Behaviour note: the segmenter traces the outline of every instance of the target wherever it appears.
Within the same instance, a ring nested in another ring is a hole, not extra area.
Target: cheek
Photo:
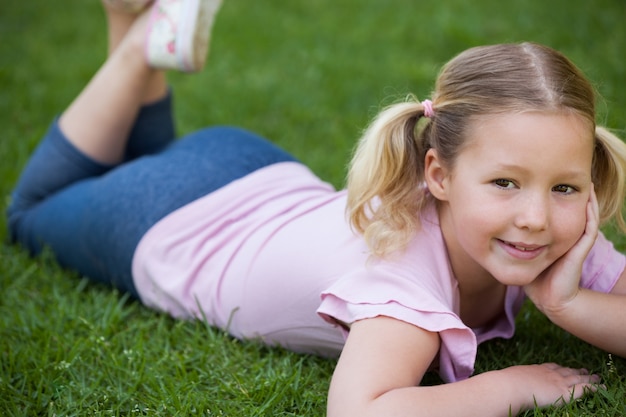
[[[470,228],[476,231],[483,232],[493,232],[494,229],[499,229],[510,221],[510,215],[511,211],[505,202],[490,199],[488,195],[477,193],[468,198],[465,198],[458,206],[463,222],[460,226],[464,228]]]
[[[483,199],[465,199],[456,211],[454,216],[455,230],[458,239],[469,251],[469,247],[482,246],[489,241],[491,236],[498,235],[506,228],[507,220],[503,218],[503,211],[493,204],[489,204]]]
[[[584,232],[586,224],[586,203],[585,206],[581,205],[565,212],[561,212],[554,220],[554,228],[557,233],[555,237],[561,241],[565,251],[572,247],[577,242]]]

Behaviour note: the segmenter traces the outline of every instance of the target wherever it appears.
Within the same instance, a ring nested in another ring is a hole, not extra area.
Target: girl
[[[529,408],[570,401],[595,388],[600,379],[586,371],[549,364],[513,367],[472,376],[477,344],[495,337],[511,337],[515,318],[526,295],[556,324],[584,340],[617,355],[626,356],[626,260],[597,230],[602,223],[613,219],[626,231],[623,215],[626,169],[626,145],[609,132],[595,125],[594,93],[588,81],[565,57],[552,49],[530,43],[473,48],[457,56],[442,69],[431,100],[408,100],[383,110],[362,137],[350,168],[347,191],[335,191],[287,153],[254,134],[235,128],[208,128],[174,143],[171,98],[162,69],[200,70],[204,61],[207,35],[219,2],[208,0],[106,0],[105,5],[109,22],[110,56],[88,85],[54,123],[19,178],[8,213],[12,237],[34,253],[50,246],[60,263],[132,294],[148,306],[181,318],[202,318],[240,338],[253,338],[298,351],[340,356],[328,396],[328,416],[510,415]],[[448,384],[430,387],[418,386],[427,370],[436,368]]]

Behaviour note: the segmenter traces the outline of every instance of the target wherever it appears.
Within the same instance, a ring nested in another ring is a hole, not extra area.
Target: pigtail
[[[377,256],[383,256],[395,250],[403,248],[418,225],[420,209],[425,205],[425,187],[422,186],[423,180],[425,146],[422,140],[416,140],[416,125],[420,118],[424,116],[424,106],[416,100],[395,104],[383,110],[373,121],[364,134],[359,142],[350,165],[347,184],[348,193],[347,214],[353,229],[363,234],[372,253]]]
[[[595,145],[592,173],[592,179],[594,183],[600,209],[600,220],[602,224],[614,219],[617,225],[622,231],[626,232],[626,222],[624,216],[624,202],[626,195],[626,144],[604,127],[597,127],[595,134],[596,147]]]

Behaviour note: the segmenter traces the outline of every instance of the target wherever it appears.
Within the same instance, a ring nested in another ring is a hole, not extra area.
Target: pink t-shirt
[[[422,226],[403,255],[387,260],[370,259],[363,239],[351,230],[345,216],[346,194],[321,181],[306,167],[298,163],[286,162],[261,169],[173,212],[150,229],[138,245],[133,260],[133,274],[136,287],[144,304],[179,318],[202,318],[240,338],[257,338],[269,344],[278,344],[296,351],[335,357],[343,347],[346,331],[338,324],[384,315],[401,320],[440,334],[439,372],[445,381],[455,381],[469,377],[473,371],[478,343],[496,337],[510,338],[514,332],[514,318],[524,301],[524,292],[518,287],[508,287],[505,302],[505,314],[489,328],[470,329],[459,319],[459,299],[457,283],[451,272],[435,209],[423,213]],[[605,292],[609,292],[626,266],[626,257],[615,250],[611,244],[601,235],[585,263],[581,286]]]

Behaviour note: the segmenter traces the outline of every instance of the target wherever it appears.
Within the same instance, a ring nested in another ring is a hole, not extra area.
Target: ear
[[[430,148],[425,155],[425,178],[429,191],[437,200],[446,201],[447,197],[448,171],[441,161],[436,150]]]

